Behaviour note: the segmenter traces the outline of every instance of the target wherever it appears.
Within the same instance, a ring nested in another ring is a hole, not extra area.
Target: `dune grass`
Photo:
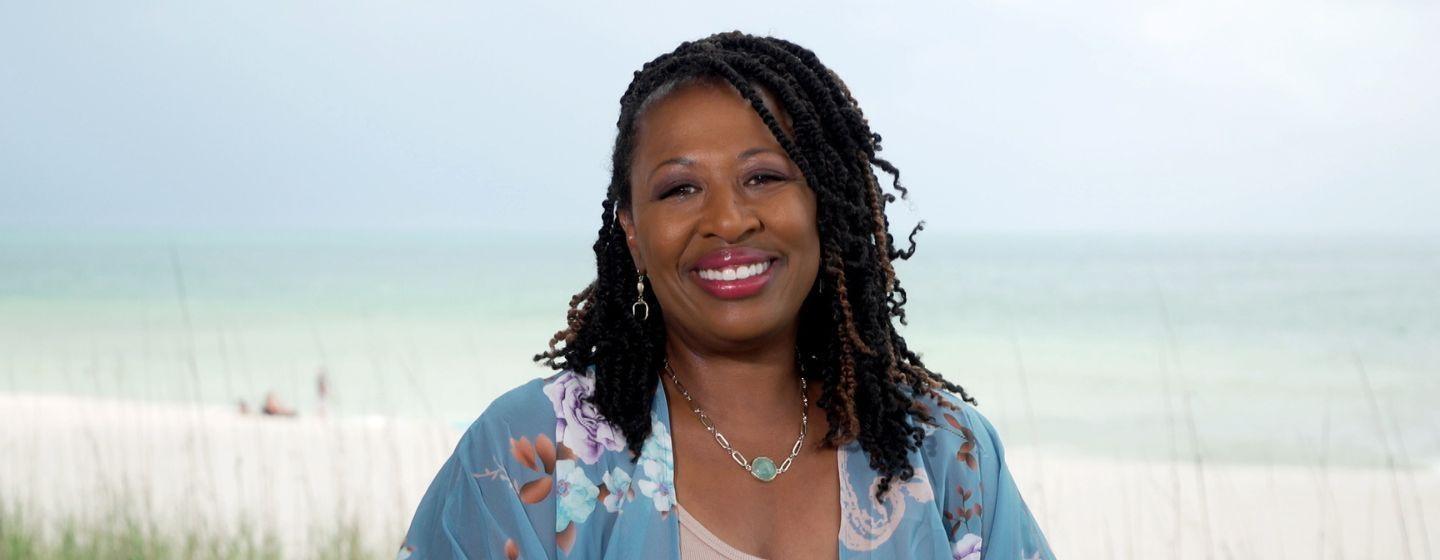
[[[234,531],[216,533],[190,529],[175,531],[164,530],[132,513],[108,516],[99,522],[69,518],[43,526],[26,515],[25,509],[17,506],[2,506],[0,510],[0,560],[91,560],[183,559],[258,560],[279,559],[287,556],[278,539],[247,524]],[[358,526],[352,523],[343,525],[326,532],[303,557],[327,560],[345,560],[387,557],[386,551],[367,549]]]

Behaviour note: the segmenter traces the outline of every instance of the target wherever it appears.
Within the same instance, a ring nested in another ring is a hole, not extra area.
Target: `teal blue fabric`
[[[658,384],[652,404],[652,434],[644,443],[640,458],[633,463],[621,435],[582,400],[593,391],[593,377],[567,371],[514,388],[492,403],[469,428],[434,479],[419,505],[397,558],[490,558],[679,559],[679,528],[674,506],[674,473],[667,399]],[[925,398],[935,418],[922,447],[909,456],[916,475],[907,482],[896,482],[880,503],[873,499],[878,475],[857,443],[839,448],[842,526],[837,544],[838,558],[929,558],[953,560],[1051,559],[1055,558],[1010,475],[1001,442],[992,424],[971,405],[946,392],[943,403]]]

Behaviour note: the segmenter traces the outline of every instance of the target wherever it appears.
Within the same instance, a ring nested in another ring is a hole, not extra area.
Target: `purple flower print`
[[[612,425],[603,419],[594,406],[585,400],[594,392],[594,378],[567,371],[548,383],[543,390],[551,402],[557,419],[556,439],[575,453],[578,458],[586,464],[594,464],[606,450],[619,451],[625,448],[624,436]]]

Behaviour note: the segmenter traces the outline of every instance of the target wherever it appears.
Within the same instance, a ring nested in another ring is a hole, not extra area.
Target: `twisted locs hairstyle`
[[[817,224],[822,250],[820,275],[800,311],[798,345],[800,365],[807,378],[824,386],[818,403],[830,420],[824,443],[833,447],[857,440],[882,478],[876,498],[887,492],[893,479],[908,480],[915,474],[906,454],[922,445],[924,432],[916,421],[931,422],[930,409],[917,398],[948,389],[974,405],[975,401],[961,388],[926,368],[898,333],[891,318],[906,324],[905,295],[891,262],[912,257],[922,221],[908,234],[908,249],[895,249],[884,207],[897,198],[881,189],[872,165],[893,176],[892,188],[904,198],[909,192],[899,184],[899,169],[879,156],[881,136],[873,132],[847,86],[808,49],[780,39],[748,35],[736,31],[687,42],[641,67],[621,99],[610,184],[604,201],[598,240],[594,244],[598,277],[571,299],[566,326],[534,360],[555,369],[586,373],[592,366],[596,387],[590,401],[605,418],[621,430],[635,456],[651,431],[650,408],[666,347],[663,310],[651,291],[643,294],[655,315],[644,321],[631,315],[638,276],[615,213],[631,205],[630,162],[635,142],[635,122],[649,105],[684,83],[700,79],[723,79],[745,97],[802,172],[817,197]],[[793,135],[787,133],[759,96],[757,87],[773,93],[789,117]]]

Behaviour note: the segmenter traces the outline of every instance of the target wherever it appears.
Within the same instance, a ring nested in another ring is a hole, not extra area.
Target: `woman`
[[[566,327],[536,359],[560,372],[515,388],[494,402],[471,427],[435,479],[417,510],[400,557],[545,558],[1053,558],[1008,472],[999,438],[965,391],[926,368],[897,332],[893,320],[905,323],[905,296],[891,264],[916,250],[894,248],[884,208],[895,196],[881,190],[872,165],[896,177],[893,188],[904,196],[895,167],[877,156],[880,142],[845,85],[808,50],[785,41],[731,32],[687,43],[643,66],[622,98],[611,180],[595,248],[598,278],[572,299]]]

